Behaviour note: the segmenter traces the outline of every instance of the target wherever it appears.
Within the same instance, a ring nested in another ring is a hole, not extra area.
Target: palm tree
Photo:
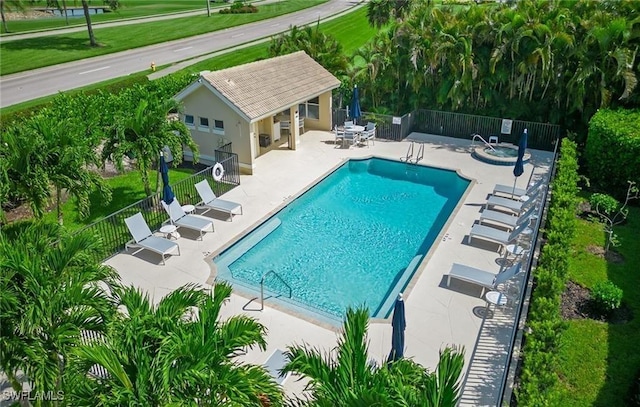
[[[34,392],[62,391],[62,378],[68,363],[71,350],[79,344],[81,330],[103,331],[105,323],[115,311],[107,294],[117,279],[114,270],[97,262],[94,255],[101,243],[93,237],[85,235],[68,236],[61,227],[55,224],[40,224],[19,223],[4,227],[0,232],[0,303],[2,319],[0,326],[0,369],[7,374],[14,390],[23,391],[19,373],[24,373],[32,385]]]
[[[95,145],[83,135],[83,130],[78,131],[73,121],[65,116],[57,117],[45,109],[40,114],[32,118],[27,125],[35,137],[42,139],[45,149],[39,153],[43,155],[43,171],[47,174],[47,178],[55,189],[55,198],[58,223],[63,224],[62,202],[63,198],[63,192],[67,192],[77,200],[80,216],[88,216],[90,208],[89,194],[95,190],[99,190],[102,202],[108,202],[111,198],[110,191],[101,176],[97,172],[90,169],[91,165],[95,168],[99,166],[100,161],[95,149]]]
[[[310,380],[308,385],[309,395],[308,406],[370,406],[374,405],[395,406],[413,406],[454,407],[458,400],[460,389],[459,381],[464,361],[462,353],[455,350],[447,349],[440,354],[440,361],[437,371],[432,374],[418,364],[408,359],[403,359],[378,366],[368,361],[368,346],[366,338],[369,316],[367,309],[348,309],[341,334],[334,352],[324,352],[306,345],[288,347],[286,354],[289,360],[282,372],[293,372],[305,376]],[[303,399],[295,401],[302,404]]]
[[[232,288],[224,283],[214,286],[212,296],[191,286],[184,286],[161,299],[157,306],[153,306],[148,296],[133,288],[122,288],[115,291],[117,305],[122,312],[113,321],[103,342],[78,347],[76,351],[76,366],[69,383],[70,395],[73,405],[111,406],[130,405],[158,405],[183,404],[208,406],[231,405],[259,405],[260,400],[268,400],[273,406],[281,404],[282,393],[263,367],[244,364],[234,360],[234,355],[255,346],[265,349],[265,327],[246,316],[234,316],[224,321],[219,320],[221,307],[229,298]],[[101,366],[106,373],[96,381],[88,376],[92,366]]]
[[[148,172],[158,161],[160,151],[166,146],[170,147],[177,164],[182,160],[182,152],[183,146],[188,147],[193,153],[195,163],[198,158],[198,147],[191,137],[189,130],[181,121],[168,119],[168,113],[177,112],[180,106],[174,99],[159,100],[139,86],[132,89],[119,96],[119,110],[103,147],[102,154],[103,160],[110,159],[121,172],[123,168],[123,160],[125,155],[134,156],[147,196],[152,194]]]
[[[92,26],[91,18],[88,5],[87,0],[82,0],[81,2],[82,4],[86,22],[90,42],[90,46],[95,47],[99,46],[98,45],[97,41],[96,41]]]

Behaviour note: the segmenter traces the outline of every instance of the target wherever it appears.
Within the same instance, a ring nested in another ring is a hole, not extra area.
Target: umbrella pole
[[[516,187],[517,177],[514,177],[514,182],[512,194],[512,198],[515,197],[515,191]]]

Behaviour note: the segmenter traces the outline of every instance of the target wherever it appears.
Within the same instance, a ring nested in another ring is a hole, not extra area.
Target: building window
[[[193,115],[185,115],[184,118],[184,122],[187,127],[194,127],[195,122],[194,117]]]
[[[313,119],[319,119],[319,113],[320,109],[319,104],[319,96],[309,100],[299,105],[299,111],[300,117],[308,118]]]
[[[209,131],[209,119],[205,117],[199,117],[199,119],[198,130],[203,131]]]
[[[214,123],[213,132],[216,134],[224,135],[224,124],[222,120],[214,120]]]

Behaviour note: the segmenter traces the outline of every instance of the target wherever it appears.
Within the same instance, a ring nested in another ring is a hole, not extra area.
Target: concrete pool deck
[[[160,256],[146,250],[133,256],[123,251],[104,262],[118,271],[124,284],[131,284],[149,293],[156,301],[187,282],[208,286],[213,282],[209,258],[263,219],[337,165],[349,158],[374,156],[395,159],[405,156],[411,140],[425,143],[424,157],[420,164],[456,170],[462,175],[475,180],[432,248],[427,261],[421,265],[405,295],[407,324],[405,355],[433,371],[437,363],[440,349],[449,345],[463,346],[465,350],[465,384],[461,405],[497,405],[518,299],[515,295],[523,273],[505,289],[512,299],[506,306],[491,309],[490,318],[481,316],[487,302],[480,296],[480,287],[452,279],[451,286],[446,288],[446,275],[455,262],[494,272],[499,272],[501,255],[496,251],[496,245],[476,240],[471,244],[467,243],[469,230],[479,216],[482,206],[496,183],[513,185],[512,167],[499,166],[481,162],[471,156],[471,141],[431,135],[413,133],[402,142],[377,141],[368,147],[343,147],[333,144],[333,133],[309,131],[302,136],[296,151],[283,149],[271,151],[255,160],[254,176],[241,176],[241,185],[225,194],[223,198],[241,203],[245,212],[229,222],[220,217],[214,220],[215,232],[206,234],[202,241],[196,240],[197,234],[187,230],[180,230],[182,237],[178,239],[182,255],[167,258],[165,267],[160,264]],[[255,318],[268,328],[266,351],[250,350],[244,358],[247,362],[261,364],[277,349],[286,349],[287,345],[305,343],[329,352],[336,345],[337,331],[324,324],[317,324],[272,307],[267,299],[264,311],[259,311],[259,300],[253,301],[233,293],[230,300],[223,308],[222,317],[243,313]],[[389,354],[391,343],[391,324],[387,322],[371,322],[368,333],[370,358],[378,362],[384,361]],[[516,186],[525,188],[532,174],[548,174],[554,156],[551,152],[529,150],[532,156]],[[283,387],[290,394],[299,394],[303,388],[303,382],[290,378]]]

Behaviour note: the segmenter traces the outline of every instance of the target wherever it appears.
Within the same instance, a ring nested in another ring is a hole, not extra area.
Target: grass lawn
[[[63,206],[63,220],[65,227],[72,231],[81,228],[120,210],[144,198],[145,194],[140,174],[137,169],[105,180],[112,191],[112,198],[111,202],[105,205],[95,193],[91,198],[90,216],[85,219],[79,219],[76,203],[74,199],[69,199]],[[192,175],[194,170],[183,168],[170,169],[170,182],[173,184]],[[57,214],[55,209],[45,215],[45,219],[53,222],[57,222]],[[154,188],[156,184],[157,171],[150,171],[149,176],[152,188]]]
[[[574,242],[574,252],[570,261],[569,279],[591,289],[599,281],[610,280],[625,291],[623,301],[632,309],[634,317],[631,321],[623,324],[610,324],[589,320],[573,320],[568,322],[568,329],[563,335],[563,345],[560,351],[561,400],[559,405],[569,407],[587,406],[606,407],[625,406],[625,397],[635,373],[640,367],[640,355],[637,350],[640,339],[640,260],[640,240],[637,235],[640,228],[640,208],[631,208],[627,224],[617,227],[616,232],[622,244],[615,249],[624,256],[624,263],[615,264],[587,251],[587,247],[592,245],[603,246],[605,241],[604,235],[599,225],[585,220],[580,220],[577,238]]]
[[[320,23],[320,30],[327,34],[329,34],[342,44],[344,53],[349,56],[357,49],[361,47],[375,35],[376,30],[369,26],[366,15],[367,11],[366,7],[362,7],[352,12],[332,20],[326,22]],[[194,73],[200,72],[204,70],[218,70],[251,62],[266,58],[268,57],[267,50],[270,43],[266,42],[235,51],[230,53],[202,61],[186,68],[183,71]]]
[[[123,19],[145,17],[155,15],[202,9],[206,9],[206,3],[202,0],[164,0],[160,2],[153,0],[125,0],[120,2],[120,7],[115,11],[99,14],[91,15],[92,23],[97,23],[106,22]],[[69,11],[69,25],[66,25],[66,21],[64,17],[54,17],[38,19],[12,20],[8,21],[9,35],[28,31],[85,26],[84,14],[80,17],[71,17]],[[81,5],[72,2],[68,2],[68,9],[74,7],[81,7]],[[39,8],[44,8],[44,3],[39,3],[34,7]],[[212,3],[212,7],[222,7],[224,5]],[[89,6],[102,6],[102,4],[91,4]]]
[[[152,22],[121,27],[105,28],[94,32],[101,46],[96,48],[89,47],[86,33],[82,32],[14,41],[0,44],[0,52],[2,56],[0,63],[0,76],[8,74],[126,50],[193,36],[275,17],[322,4],[328,0],[285,0],[278,3],[259,6],[259,12],[250,14],[224,14],[214,13],[210,18],[205,15],[171,20]]]

